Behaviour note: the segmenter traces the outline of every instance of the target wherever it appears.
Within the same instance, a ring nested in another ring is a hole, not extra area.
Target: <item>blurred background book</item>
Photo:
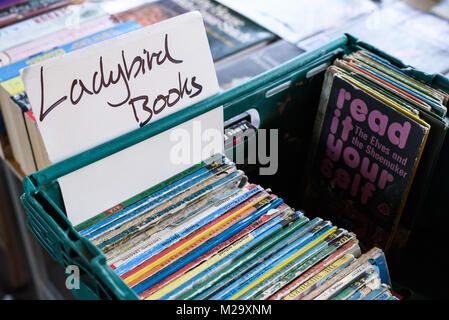
[[[449,1],[387,0],[380,1],[364,0],[260,0],[256,1],[244,0],[68,0],[6,0],[0,2],[0,153],[2,171],[0,184],[4,186],[0,191],[0,297],[71,298],[71,293],[64,288],[64,273],[35,242],[25,226],[25,216],[18,201],[23,177],[51,165],[18,73],[22,67],[103,41],[132,30],[127,28],[132,20],[140,28],[192,10],[199,10],[203,17],[221,89],[227,90],[245,82],[307,51],[315,49],[345,33],[349,33],[373,45],[408,64],[429,73],[442,73],[449,77]],[[424,284],[417,284],[420,290],[428,290]],[[53,280],[48,274],[59,274]],[[425,222],[421,228],[430,228]],[[38,288],[47,285],[52,289]]]

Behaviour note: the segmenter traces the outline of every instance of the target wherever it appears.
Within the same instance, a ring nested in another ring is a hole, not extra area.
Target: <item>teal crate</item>
[[[81,288],[72,292],[79,299],[139,299],[134,293],[106,263],[106,258],[98,248],[77,232],[66,216],[60,190],[57,182],[58,178],[167,130],[217,107],[223,105],[225,121],[250,109],[257,110],[261,119],[259,128],[280,128],[294,131],[305,140],[310,136],[325,70],[337,58],[360,49],[366,49],[376,53],[415,77],[449,93],[449,80],[438,74],[431,75],[418,71],[381,51],[349,35],[346,35],[316,50],[302,54],[296,58],[237,87],[216,95],[195,105],[96,147],[26,177],[23,182],[25,192],[20,198],[28,216],[28,227],[51,256],[63,266],[76,265],[81,269]],[[435,210],[442,212],[447,210],[445,204],[432,202]],[[438,190],[432,194],[448,199],[447,191]],[[441,162],[447,161],[449,148],[446,146]],[[449,173],[446,168],[444,174],[449,178]]]

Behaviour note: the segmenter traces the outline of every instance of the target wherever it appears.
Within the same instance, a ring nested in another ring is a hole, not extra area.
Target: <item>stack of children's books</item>
[[[403,247],[417,217],[422,211],[423,202],[444,142],[448,126],[446,115],[449,97],[447,93],[433,88],[416,80],[381,57],[367,51],[362,50],[335,61],[326,73],[314,128],[311,155],[308,169],[310,173],[305,197],[306,201],[305,208],[312,213],[332,217],[340,224],[357,232],[366,249],[372,246],[378,246],[387,250],[394,244],[396,248]]]
[[[381,57],[364,49],[335,60],[325,75],[311,143],[312,147],[308,163],[304,211],[294,210],[279,197],[259,185],[250,183],[244,173],[225,157],[216,156],[79,225],[77,229],[103,251],[111,268],[143,299],[394,299],[383,250],[389,250],[394,242],[407,241],[397,237],[397,229],[411,227],[422,205],[423,187],[429,181],[447,130],[446,107],[449,97],[446,93],[419,82]],[[401,216],[406,207],[407,215]]]
[[[184,171],[172,178],[152,188],[77,226],[79,232],[102,250],[109,265],[140,298],[149,300],[160,299],[209,299],[218,300],[307,299],[331,299],[384,300],[397,299],[391,292],[391,284],[383,251],[377,248],[362,254],[355,234],[317,217],[312,219],[288,206],[281,198],[260,186],[249,182],[245,174],[224,156],[217,155]]]

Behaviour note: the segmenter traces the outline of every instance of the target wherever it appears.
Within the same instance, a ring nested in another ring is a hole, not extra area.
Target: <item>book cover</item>
[[[0,3],[0,27],[6,25],[46,12],[69,4],[76,0],[31,0],[29,1],[21,2],[17,2],[10,6],[5,7],[1,8],[2,5]]]
[[[87,2],[76,5],[72,5],[56,9],[28,19],[0,28],[0,50],[3,51],[22,44],[67,28],[76,28],[80,24],[87,21],[103,16],[107,14],[98,3]]]
[[[119,22],[111,16],[106,15],[80,24],[80,28],[68,28],[34,40],[30,41],[18,46],[11,48],[0,53],[0,67],[2,67],[17,62],[26,58],[52,49],[88,36],[101,31],[112,27]]]
[[[274,39],[275,35],[226,7],[210,0],[162,0],[143,5],[115,15],[122,21],[134,20],[145,26],[149,25],[186,12],[197,10],[201,12],[206,29],[208,39],[212,54],[213,60],[217,61],[253,46]]]
[[[278,40],[260,49],[219,65],[216,68],[219,84],[222,89],[226,90],[248,81],[254,77],[282,64],[287,61],[296,57],[305,51],[284,40]]]
[[[363,248],[375,246],[387,248],[392,237],[402,211],[429,132],[429,125],[411,114],[390,105],[352,83],[333,68],[329,68],[326,74],[313,136],[313,156],[309,166],[311,171],[306,192],[305,206],[309,214],[329,216],[335,223],[356,232]]]

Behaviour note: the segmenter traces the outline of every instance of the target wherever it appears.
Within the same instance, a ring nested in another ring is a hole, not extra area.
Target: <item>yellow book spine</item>
[[[1,83],[1,84],[10,95],[10,96],[14,96],[21,93],[25,92],[25,88],[23,83],[20,77],[17,77],[10,79]]]

